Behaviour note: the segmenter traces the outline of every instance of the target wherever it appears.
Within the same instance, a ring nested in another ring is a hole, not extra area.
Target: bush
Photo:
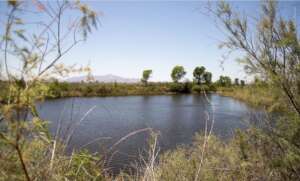
[[[205,85],[193,85],[192,90],[194,93],[200,93],[204,91],[206,92],[210,91],[210,87],[204,84]]]
[[[215,84],[210,84],[209,86],[209,90],[213,92],[217,91],[217,88]]]

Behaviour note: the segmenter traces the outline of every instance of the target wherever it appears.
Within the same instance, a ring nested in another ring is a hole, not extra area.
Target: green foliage
[[[192,90],[195,94],[196,93],[206,92],[210,91],[210,87],[209,86],[204,84],[205,85],[199,85],[195,84],[197,85],[193,85]]]
[[[152,70],[145,70],[143,71],[142,80],[141,78],[142,84],[143,82],[146,86],[148,82],[148,80],[150,77],[152,73]]]
[[[197,86],[192,83],[187,81],[180,83],[164,83],[156,82],[148,83],[147,86],[143,86],[143,84],[135,83],[136,84],[116,83],[99,83],[95,82],[85,83],[73,83],[59,82],[55,81],[53,82],[49,82],[49,93],[48,98],[70,97],[74,97],[79,96],[79,97],[88,96],[86,97],[93,96],[116,96],[139,95],[165,95],[175,93],[190,93],[192,92],[197,93],[202,92],[196,87],[201,87],[201,89],[208,92],[212,92],[217,91],[217,86],[219,85],[213,83],[209,84],[202,84],[201,86]]]
[[[236,86],[240,85],[239,79],[237,78],[235,78],[234,83]]]
[[[178,65],[174,67],[171,73],[171,77],[174,82],[176,83],[178,82],[184,77],[186,73],[183,66],[180,66]]]
[[[212,82],[212,73],[210,72],[205,72],[203,76],[205,84],[206,83],[207,84],[211,84]]]
[[[211,84],[212,80],[212,73],[210,72],[206,72],[205,69],[206,71],[205,67],[201,66],[202,67],[196,67],[193,72],[194,79],[198,85],[202,84],[200,83]]]
[[[197,134],[193,146],[188,148],[179,147],[174,151],[167,152],[161,156],[157,170],[157,180],[195,180],[197,174],[198,175],[197,180],[252,180],[261,179],[268,180],[277,179],[277,174],[270,175],[271,170],[265,167],[264,160],[261,159],[261,154],[258,152],[251,153],[251,159],[247,160],[243,159],[240,154],[240,142],[234,140],[229,142],[226,144],[221,142],[216,136],[209,136],[207,144],[203,157],[201,156],[203,151],[203,144],[206,138],[202,135]],[[251,150],[245,150],[248,152]]]
[[[286,105],[286,104],[282,96],[279,91],[276,91],[273,86],[269,85],[260,86],[253,84],[249,84],[251,85],[246,85],[238,87],[237,86],[233,87],[218,87],[217,89],[218,93],[225,96],[229,96],[240,100],[245,102],[255,107],[262,107],[266,109],[266,110],[270,112],[277,111],[288,111]]]
[[[79,150],[81,151],[72,155],[72,161],[70,165],[69,163],[69,170],[65,170],[67,171],[66,174],[67,178],[73,180],[82,179],[86,179],[88,178],[94,180],[104,180],[104,178],[101,172],[100,171],[99,165],[96,163],[100,161],[100,158],[94,155],[92,155],[86,150]]]
[[[171,92],[180,93],[190,93],[191,91],[191,89],[192,83],[188,82],[183,82],[185,83],[171,83],[170,86],[170,90]]]
[[[21,137],[19,141],[24,161],[28,170],[30,178],[36,178],[39,180],[62,180],[67,179],[72,180],[75,178],[78,180],[84,180],[87,178],[97,180],[103,180],[104,177],[98,164],[101,159],[84,151],[77,153],[75,152],[70,156],[65,155],[64,149],[64,145],[56,141],[56,147],[53,147],[53,141],[48,131],[48,126],[46,122],[36,117],[31,122],[20,122],[23,124],[10,124],[2,125],[2,129],[7,131],[1,131],[2,139],[0,139],[0,150],[1,160],[0,158],[1,169],[0,180],[24,180],[24,175],[23,170],[19,162],[18,157],[15,153],[14,143],[16,131],[15,133],[16,126],[23,131],[27,133],[27,136],[31,138],[29,142],[27,137]],[[51,154],[55,153],[55,155]]]
[[[232,82],[231,84],[231,78],[227,76],[220,76],[218,81],[217,82],[220,86],[227,87],[231,86]]]
[[[204,79],[205,67],[201,66],[202,67],[196,67],[193,72],[193,74],[194,78],[197,83],[198,84],[202,84],[200,83],[204,81]]]
[[[245,86],[245,81],[244,80],[240,80],[240,84],[241,86]]]
[[[0,105],[6,102],[7,102],[9,90],[9,88],[8,84],[4,81],[1,81],[0,79],[0,88],[1,86],[0,93]]]
[[[115,96],[138,95],[151,95],[170,94],[170,83],[149,83],[145,86],[139,83],[130,84],[124,83],[99,83],[95,82],[83,83],[77,83],[55,82],[49,82],[50,88],[49,92],[52,93],[47,97],[51,98],[68,97],[99,96]]]
[[[281,17],[278,13],[277,2],[269,0],[262,2],[261,15],[255,25],[255,29],[249,28],[248,27],[250,23],[247,21],[246,17],[241,17],[238,13],[234,13],[229,3],[223,2],[219,3],[217,9],[213,11],[228,34],[226,41],[222,45],[230,50],[237,50],[245,53],[245,57],[241,61],[245,66],[247,72],[258,76],[264,80],[267,80],[275,86],[282,94],[300,117],[300,97],[298,87],[300,68],[299,70],[300,63],[299,59],[300,45],[296,23],[295,21]]]
[[[56,82],[49,83],[43,80],[48,80],[52,77],[61,76],[71,73],[80,72],[87,72],[91,69],[85,68],[76,69],[72,66],[68,67],[63,64],[57,64],[58,61],[79,42],[86,38],[87,34],[92,31],[92,27],[96,27],[96,13],[80,2],[69,2],[65,1],[57,2],[56,6],[49,7],[42,2],[26,2],[15,0],[9,0],[7,8],[4,8],[3,18],[6,22],[1,32],[0,39],[1,48],[4,56],[0,60],[0,70],[1,80],[0,103],[0,163],[1,167],[0,180],[69,180],[68,172],[76,173],[76,180],[84,180],[88,178],[95,180],[102,174],[96,166],[98,161],[92,160],[85,160],[84,164],[81,164],[74,167],[70,167],[73,162],[72,157],[67,156],[64,151],[65,146],[59,139],[51,137],[48,131],[47,122],[40,118],[36,109],[36,105],[37,101],[42,101],[47,97],[56,97],[65,96],[59,91],[68,89],[67,85]],[[32,29],[32,23],[28,23],[28,14],[37,11],[44,17],[35,24],[38,28]],[[62,15],[69,11],[75,11],[76,16],[68,18],[72,24],[69,26],[62,26]],[[83,33],[82,39],[76,36],[79,32]],[[11,61],[16,65],[12,69]],[[78,154],[74,152],[74,157]],[[53,31],[55,26],[55,34]],[[80,160],[84,160],[81,156]]]
[[[192,90],[193,92],[197,93],[201,93],[203,90],[201,86],[196,84],[197,85],[193,85]]]

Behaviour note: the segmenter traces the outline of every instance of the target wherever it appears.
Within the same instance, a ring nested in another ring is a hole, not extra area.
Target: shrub
[[[204,91],[206,91],[204,92],[210,91],[210,87],[208,85],[202,84],[204,85],[193,85],[192,90],[194,93],[200,93]]]
[[[170,86],[170,91],[173,92],[182,92],[184,89],[184,85],[180,83],[171,83]]]

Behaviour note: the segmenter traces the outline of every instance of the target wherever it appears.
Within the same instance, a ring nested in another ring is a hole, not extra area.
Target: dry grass
[[[270,112],[284,109],[282,102],[283,100],[281,96],[278,92],[273,91],[277,89],[272,89],[272,87],[266,86],[261,86],[249,85],[245,87],[241,87],[221,88],[223,87],[218,88],[218,92],[220,95],[227,96],[243,101],[254,107],[263,107]]]

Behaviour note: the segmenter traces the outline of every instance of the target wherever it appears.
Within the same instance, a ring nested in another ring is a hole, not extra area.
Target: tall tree
[[[148,81],[152,73],[152,70],[148,69],[150,70],[144,70],[143,73],[141,81],[146,85],[148,84]]]
[[[240,84],[241,86],[245,86],[245,81],[244,80],[240,80]]]
[[[219,84],[222,86],[230,86],[231,84],[231,78],[227,76],[220,76],[218,81],[218,85]]]
[[[180,79],[181,79],[185,76],[186,72],[184,69],[184,68],[185,67],[181,66],[178,65],[174,67],[171,73],[171,77],[174,82],[176,83],[180,81]]]
[[[205,72],[203,76],[204,80],[206,84],[211,84],[212,80],[212,73],[210,72]]]
[[[201,66],[202,67],[196,67],[193,72],[193,75],[195,80],[197,84],[201,84],[202,81],[204,81],[204,76],[203,78],[205,71],[205,67]]]
[[[238,86],[239,84],[240,83],[238,78],[235,78],[234,83],[234,84]]]

